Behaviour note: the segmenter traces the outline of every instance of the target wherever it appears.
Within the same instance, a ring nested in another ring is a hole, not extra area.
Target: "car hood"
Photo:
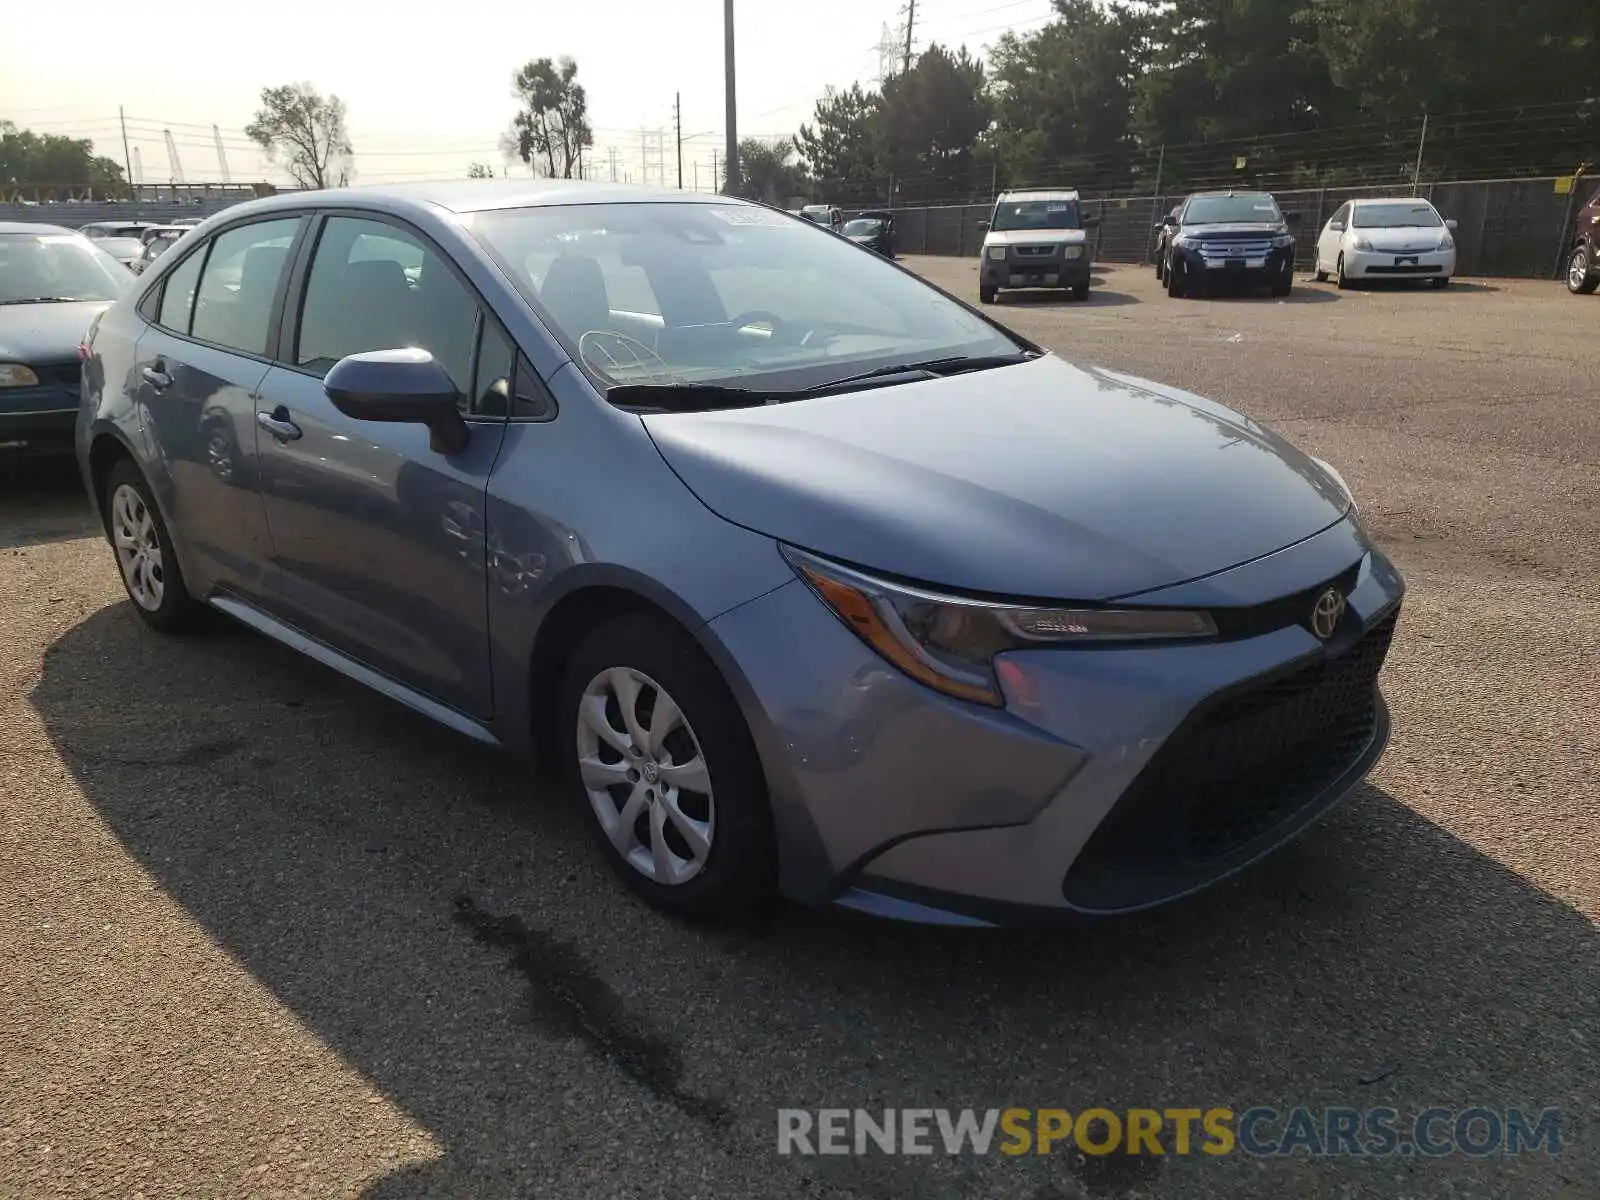
[[[1044,229],[1040,230],[990,230],[985,233],[984,246],[1022,244],[1034,245],[1051,244],[1084,244],[1087,236],[1083,229]]]
[[[0,361],[23,362],[58,362],[76,359],[78,347],[95,317],[111,306],[111,301],[82,301],[67,303],[0,305]]]
[[[1286,229],[1286,223],[1279,221],[1257,222],[1194,223],[1182,226],[1180,232],[1191,237],[1227,236],[1243,234],[1252,235],[1268,234],[1273,235],[1282,234]]]
[[[1024,364],[848,394],[731,411],[641,417],[668,464],[705,505],[726,519],[791,544],[886,574],[963,591],[1042,599],[1106,600],[1199,578],[1303,540],[1340,520],[1349,506],[1343,491],[1313,461],[1247,418],[1203,399],[1108,371],[1079,368],[1051,355]]]

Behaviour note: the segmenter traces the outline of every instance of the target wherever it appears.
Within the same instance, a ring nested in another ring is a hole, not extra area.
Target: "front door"
[[[1340,249],[1343,228],[1348,222],[1352,206],[1347,203],[1336,210],[1319,235],[1317,253],[1319,269],[1332,271],[1336,265]]]
[[[150,328],[140,337],[130,385],[139,399],[149,454],[162,466],[156,480],[168,521],[183,537],[189,586],[202,595],[220,587],[262,601],[276,589],[269,565],[270,543],[261,499],[256,489],[255,407],[258,389],[269,368],[267,350],[278,293],[301,217],[256,221],[228,229],[191,251],[164,281]]]
[[[263,381],[255,415],[262,461],[262,487],[285,619],[347,655],[468,716],[492,716],[486,599],[484,502],[487,479],[504,435],[504,381],[512,375],[515,351],[438,249],[407,227],[375,217],[333,216],[324,219],[306,278],[302,307],[284,318],[294,323],[287,356]],[[465,450],[450,456],[431,449],[429,431],[422,425],[357,421],[340,413],[326,396],[322,378],[339,359],[352,353],[407,346],[426,348],[455,380],[472,433]]]

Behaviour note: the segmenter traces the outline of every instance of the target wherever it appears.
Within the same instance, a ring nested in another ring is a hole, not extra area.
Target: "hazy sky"
[[[676,182],[672,112],[674,92],[682,93],[684,185],[709,188],[712,155],[723,147],[722,4],[717,0],[462,0],[432,5],[353,3],[349,0],[273,0],[222,16],[223,4],[168,0],[152,9],[106,0],[79,0],[63,9],[35,2],[13,6],[0,39],[0,116],[39,131],[94,138],[99,152],[123,161],[117,106],[124,106],[142,180],[164,183],[172,177],[162,131],[170,128],[188,181],[221,179],[212,125],[219,126],[233,180],[285,178],[268,167],[244,134],[264,86],[306,80],[346,101],[359,182],[463,176],[470,161],[502,162],[496,144],[516,108],[508,92],[513,71],[530,57],[572,55],[588,92],[598,174],[609,178],[614,147],[619,178],[642,179],[641,129],[662,130],[668,184]],[[904,0],[736,0],[739,134],[792,134],[826,87],[876,78],[883,26],[901,24]],[[917,47],[937,41],[978,51],[1006,29],[1033,29],[1049,18],[1049,0],[917,0]]]

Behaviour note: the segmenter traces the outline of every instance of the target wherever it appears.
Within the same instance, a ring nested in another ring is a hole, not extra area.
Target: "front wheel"
[[[1442,289],[1448,286],[1450,282],[1450,277],[1446,276],[1434,277],[1430,282],[1434,289]]]
[[[1071,292],[1074,300],[1079,301],[1087,301],[1089,294],[1090,286],[1087,282],[1073,285]]]
[[[1286,262],[1283,268],[1273,281],[1271,285],[1271,294],[1275,297],[1286,297],[1291,293],[1293,281],[1293,262]]]
[[[1326,283],[1329,278],[1328,272],[1322,269],[1320,257],[1316,261],[1313,279],[1318,283]]]
[[[1166,267],[1166,290],[1169,297],[1177,298],[1184,296],[1184,277],[1186,272],[1181,261],[1175,258],[1169,258]]]
[[[980,286],[979,296],[981,304],[991,304],[995,302],[997,294],[997,289],[992,287]]]
[[[1345,270],[1345,260],[1342,251],[1337,259],[1336,268],[1337,287],[1341,290],[1345,290],[1349,289],[1351,285],[1351,281],[1347,278]]]
[[[144,477],[133,462],[125,457],[113,466],[106,481],[102,502],[107,528],[125,589],[139,616],[154,629],[166,633],[187,633],[203,626],[206,610],[187,591],[171,538]]]
[[[773,826],[764,773],[742,714],[718,672],[688,635],[662,617],[626,616],[606,623],[583,640],[568,666],[559,711],[571,779],[591,817],[591,828],[610,866],[632,890],[657,908],[685,917],[725,919],[760,906],[776,893],[776,866]]]
[[[1567,278],[1568,290],[1574,294],[1591,295],[1600,284],[1600,274],[1596,274],[1588,246],[1580,245],[1573,249],[1568,261]]]

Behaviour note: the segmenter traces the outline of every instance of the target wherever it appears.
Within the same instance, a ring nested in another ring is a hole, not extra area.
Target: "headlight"
[[[1294,236],[1288,233],[1273,236],[1271,244],[1274,248],[1285,248],[1292,247],[1295,241]]]
[[[1074,260],[1079,258],[1083,255],[1084,249],[1082,246],[1074,245],[1063,247],[1063,258],[1067,260]]]
[[[0,388],[16,388],[37,386],[40,381],[33,370],[23,364],[0,363]]]
[[[1324,460],[1313,457],[1312,461],[1316,463],[1337,485],[1342,492],[1353,510],[1360,511],[1348,484],[1339,472],[1330,464]]]
[[[1213,620],[1205,612],[1153,609],[1044,608],[1001,604],[945,595],[873,577],[784,545],[783,554],[814,592],[848,627],[889,662],[917,681],[951,696],[999,707],[1005,703],[991,664],[996,655],[1008,650],[1118,642],[1203,638],[1217,634]]]
[[[1367,237],[1358,235],[1352,240],[1352,249],[1359,251],[1370,251],[1374,248],[1371,242]]]
[[[987,247],[986,252],[988,258],[992,260],[1003,261],[1006,257],[1006,248],[1002,245]]]
[[[1454,239],[1450,233],[1447,231],[1442,234],[1438,247],[1439,251],[1444,251],[1454,249],[1455,245]]]
[[[1191,248],[1199,244],[1199,238],[1191,235],[1181,234],[1173,239],[1173,245],[1185,248]]]

